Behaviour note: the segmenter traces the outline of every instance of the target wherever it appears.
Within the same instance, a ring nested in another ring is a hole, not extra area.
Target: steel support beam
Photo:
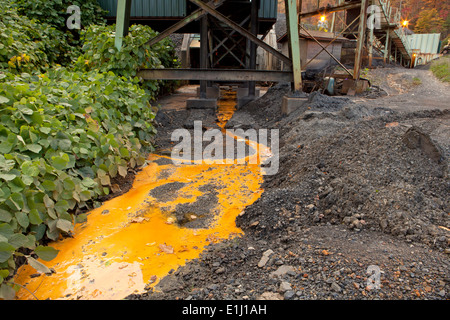
[[[223,40],[220,40],[217,36],[213,35],[214,38],[218,41],[220,45],[218,45],[208,53],[211,58],[213,54],[221,46],[222,46],[228,51],[223,55],[218,59],[218,60],[214,62],[214,66],[213,67],[217,65],[228,53],[232,55],[244,68],[246,67],[242,61],[232,52],[233,49],[237,47],[243,54],[249,57],[250,57],[247,53],[245,49],[243,49],[241,45],[240,47],[240,43],[244,38],[240,38],[239,40],[235,40],[232,36],[232,32],[228,33],[221,25],[213,20],[212,21],[215,25],[217,27],[223,32],[225,36]],[[227,40],[229,40],[233,42],[233,46],[229,49],[225,44]],[[246,21],[251,17],[249,17],[244,21]]]
[[[235,30],[231,30],[231,31],[228,35],[228,37],[226,37],[218,44],[212,49],[210,55],[223,45],[228,39],[233,39],[232,36],[237,31]],[[250,18],[250,16],[246,17],[239,25],[242,27],[247,23]],[[221,28],[223,30],[223,29],[218,23],[217,26]],[[226,33],[225,32],[225,31],[222,32]]]
[[[386,32],[385,46],[384,51],[384,62],[385,64],[389,57],[390,37],[390,33],[389,28]]]
[[[239,47],[239,42],[235,41],[232,47],[230,48],[224,44],[222,44],[226,51],[214,64],[213,67],[214,67],[219,64],[221,60],[227,56],[229,54],[243,67],[245,68],[245,66],[243,62],[233,53],[234,48]],[[213,34],[213,38],[220,42],[220,39]]]
[[[299,30],[299,22],[297,8],[297,0],[285,0],[286,18],[288,36],[290,57],[292,60],[293,84],[293,92],[302,91],[301,63],[300,47]]]
[[[357,0],[350,3],[339,4],[339,5],[332,7],[323,7],[313,11],[303,13],[299,13],[299,18],[306,18],[326,13],[338,12],[341,11],[357,8],[361,6],[361,2]]]
[[[363,49],[365,40],[365,36],[367,16],[366,11],[367,13],[368,0],[361,0],[360,21],[359,19],[358,35],[354,66],[353,75],[353,79],[356,80],[360,79],[360,74],[362,62],[363,55],[362,54]]]
[[[204,15],[201,19],[200,42],[200,68],[205,69],[209,68],[208,67],[208,17]],[[207,81],[201,79],[200,84],[200,98],[202,99],[206,99]]]
[[[274,71],[260,70],[230,69],[170,69],[142,69],[136,75],[146,80],[191,80],[222,81],[262,81],[260,80],[276,82],[293,82],[293,76],[291,71]]]
[[[243,28],[238,24],[226,17],[222,14],[217,11],[216,10],[200,0],[188,0],[195,4],[218,20],[226,24],[234,30],[235,30],[242,35],[251,41],[256,43],[256,44],[272,54],[287,64],[291,66],[291,60],[276,49],[267,44],[259,39],[249,31]]]
[[[115,46],[120,52],[123,42],[123,38],[128,34],[130,23],[130,17],[132,0],[118,0],[116,18]]]
[[[153,38],[148,41],[145,45],[151,46],[157,43],[180,29],[190,23],[202,17],[208,13],[202,9],[197,9],[188,16],[181,20],[176,23]],[[212,1],[208,2],[208,5],[214,6],[215,9],[223,4],[224,0],[218,1]]]
[[[258,0],[252,0],[251,5],[251,21],[250,32],[257,37],[258,33],[258,13],[260,1]],[[257,48],[256,43],[250,41],[250,54],[249,69],[256,70]],[[248,92],[248,96],[255,97],[256,89],[256,82],[251,80],[248,84],[249,87]]]

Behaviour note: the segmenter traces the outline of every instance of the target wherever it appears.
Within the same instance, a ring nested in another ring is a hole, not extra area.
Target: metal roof
[[[133,0],[131,10],[131,17],[182,17],[186,16],[186,0]],[[109,15],[108,13],[107,16],[114,17],[116,16],[117,8],[117,0],[97,0],[100,6],[105,10],[109,11]]]
[[[131,17],[183,17],[187,16],[186,7],[187,0],[132,0]],[[260,0],[259,18],[276,19],[277,15],[277,8],[278,4],[277,0]],[[108,17],[115,17],[117,10],[117,0],[97,0],[101,7],[109,12]]]
[[[440,39],[440,33],[433,33],[431,34],[414,34],[406,36],[409,42],[410,49],[415,50],[420,50],[421,53],[439,53]]]

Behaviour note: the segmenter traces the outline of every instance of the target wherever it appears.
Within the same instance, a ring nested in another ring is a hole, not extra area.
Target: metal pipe
[[[205,69],[209,68],[208,67],[208,17],[204,15],[201,19],[200,42],[200,68]],[[207,83],[207,81],[203,80],[201,81],[200,82],[200,98],[202,99],[206,99]]]

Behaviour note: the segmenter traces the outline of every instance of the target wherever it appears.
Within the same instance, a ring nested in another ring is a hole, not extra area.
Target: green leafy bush
[[[115,47],[115,26],[101,26],[93,25],[82,31],[82,37],[83,45],[82,49],[84,53],[80,55],[75,65],[76,70],[84,71],[97,70],[101,72],[106,72],[111,71],[118,75],[124,76],[130,79],[135,77],[139,69],[148,68],[174,68],[179,66],[172,41],[168,37],[151,47],[144,44],[149,40],[158,34],[148,26],[138,25],[130,26],[129,35],[123,39],[123,45],[120,51]],[[152,96],[156,97],[162,89],[174,86],[174,82],[158,80],[160,81],[145,81],[144,88],[149,91]]]
[[[8,2],[1,0],[0,5],[3,8],[0,12],[0,69],[8,68],[12,71],[17,73],[24,72],[30,72],[34,70],[43,71],[47,69],[50,65],[69,60],[73,50],[73,48],[66,42],[62,32],[44,23],[39,22],[18,14],[16,9]]]
[[[450,57],[449,57],[444,56],[432,62],[430,68],[434,75],[440,80],[444,82],[450,82]]]
[[[52,26],[61,31],[67,31],[66,22],[72,13],[67,13],[67,8],[72,5],[76,5],[80,8],[82,28],[94,24],[105,24],[104,16],[106,12],[101,8],[96,0],[35,0],[31,1],[27,0],[12,0],[21,15],[29,17],[31,19],[35,19]],[[75,28],[72,32],[79,32]]]
[[[127,175],[127,168],[143,165],[145,151],[151,150],[150,140],[156,131],[151,124],[154,114],[148,103],[148,95],[133,81],[110,73],[87,72],[71,72],[63,68],[56,68],[43,75],[0,73],[0,297],[10,297],[14,292],[13,286],[5,280],[15,269],[15,258],[25,255],[29,264],[44,273],[50,270],[33,258],[34,253],[46,261],[56,255],[52,248],[39,245],[41,240],[56,240],[62,235],[70,233],[75,223],[86,219],[85,214],[78,214],[77,209],[90,207],[95,199],[110,192],[111,178]]]

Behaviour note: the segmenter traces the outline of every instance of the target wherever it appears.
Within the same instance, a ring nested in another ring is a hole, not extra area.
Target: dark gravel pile
[[[424,245],[411,245],[372,231],[357,232],[351,231],[341,226],[320,226],[305,228],[297,226],[295,220],[291,220],[289,229],[290,235],[277,234],[269,241],[255,237],[249,230],[247,236],[211,246],[197,259],[162,279],[155,289],[141,295],[131,295],[127,299],[171,299],[204,300],[214,299],[225,300],[245,300],[268,299],[272,300],[341,299],[440,299],[449,298],[449,260],[435,252],[430,252]],[[371,287],[371,279],[374,275],[370,268],[378,269],[380,287]]]
[[[291,212],[298,209],[303,225],[343,224],[354,230],[368,229],[388,233],[400,239],[423,243],[442,251],[449,247],[449,233],[447,229],[450,223],[448,214],[450,207],[448,195],[450,190],[448,175],[448,161],[444,156],[444,152],[430,140],[428,147],[438,152],[439,156],[427,154],[428,149],[414,148],[406,142],[411,124],[399,124],[394,127],[386,126],[389,117],[371,118],[346,123],[343,116],[335,115],[333,119],[316,114],[312,117],[296,121],[290,126],[285,126],[282,135],[287,138],[282,143],[279,174],[266,178],[265,187],[266,191],[257,202],[246,210],[246,215],[238,218],[237,224],[244,228],[257,222],[256,231],[269,238],[287,223],[287,219],[282,214],[282,208]],[[448,118],[448,112],[436,112],[442,117]],[[429,137],[425,132],[415,129],[423,134],[422,138]]]
[[[375,103],[341,97],[330,97],[315,93],[309,95],[307,107],[283,117],[280,112],[281,98],[289,92],[289,85],[281,84],[269,89],[266,95],[248,104],[238,111],[237,122],[244,122],[250,114],[257,128],[278,128],[280,132],[280,169],[276,175],[265,177],[263,196],[238,217],[236,223],[245,232],[245,236],[208,246],[199,259],[194,260],[163,278],[156,287],[141,295],[131,295],[129,299],[444,299],[450,298],[449,284],[450,224],[450,184],[448,168],[450,151],[449,132],[450,110],[421,110],[409,101],[402,105],[400,98],[396,99],[396,109],[391,109],[379,100]],[[379,275],[379,287],[370,287],[375,274]],[[402,111],[410,107],[413,111]]]

